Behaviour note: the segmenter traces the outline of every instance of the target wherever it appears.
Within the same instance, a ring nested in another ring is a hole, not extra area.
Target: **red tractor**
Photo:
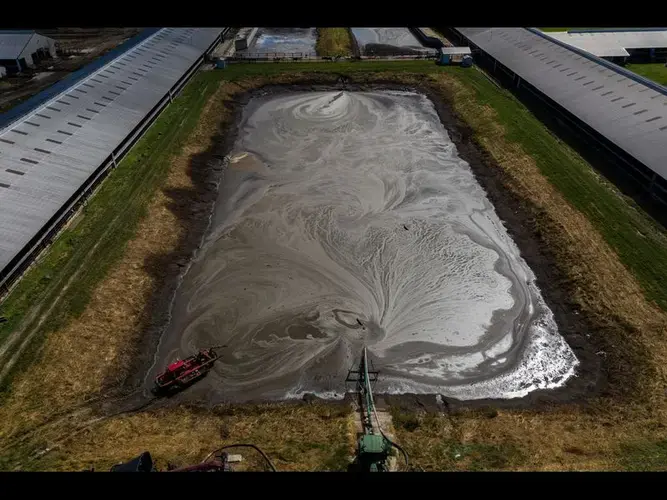
[[[163,395],[179,391],[205,376],[212,367],[218,357],[213,348],[201,350],[196,354],[185,359],[176,361],[168,366],[167,369],[156,377],[153,392],[157,395]]]

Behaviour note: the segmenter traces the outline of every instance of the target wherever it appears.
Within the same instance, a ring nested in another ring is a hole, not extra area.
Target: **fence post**
[[[657,197],[655,193],[655,187],[657,175],[654,171],[648,188],[649,193],[653,198]]]

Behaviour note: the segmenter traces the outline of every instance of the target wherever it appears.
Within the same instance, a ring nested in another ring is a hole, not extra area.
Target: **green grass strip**
[[[664,63],[648,63],[644,64],[628,64],[625,68],[631,71],[664,86],[667,86],[667,68]]]

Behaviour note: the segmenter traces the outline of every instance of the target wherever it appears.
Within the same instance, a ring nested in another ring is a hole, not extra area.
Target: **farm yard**
[[[580,153],[549,128],[511,91],[481,69],[436,64],[434,60],[344,60],[336,62],[231,63],[216,71],[203,64],[0,303],[0,353],[4,362],[0,411],[0,467],[4,470],[106,470],[149,449],[159,468],[195,464],[220,445],[252,441],[283,471],[345,470],[356,449],[354,397],[345,392],[345,377],[365,345],[380,373],[376,392],[377,407],[391,421],[387,429],[419,470],[664,470],[667,464],[667,404],[664,399],[667,320],[667,293],[661,285],[667,269],[667,236],[664,227],[589,164]],[[154,376],[173,360],[210,345],[221,345],[219,359],[203,381],[166,400],[147,397]],[[320,55],[350,57],[355,43],[348,28],[313,29],[313,44]],[[240,470],[263,470],[262,457],[245,453]]]

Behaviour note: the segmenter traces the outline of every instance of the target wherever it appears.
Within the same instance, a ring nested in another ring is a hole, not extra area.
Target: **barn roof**
[[[33,31],[0,31],[0,60],[13,60],[18,59],[21,53],[28,44],[32,37],[37,34]]]
[[[449,55],[467,55],[471,54],[471,49],[468,47],[442,47],[439,49],[442,54]]]
[[[588,125],[662,177],[667,178],[667,89],[614,64],[558,41],[533,29],[517,28],[455,28],[470,41]]]
[[[627,49],[667,48],[667,29],[653,29],[649,30],[615,31],[582,31],[552,32],[544,34],[550,37],[587,51],[599,57],[629,56]]]
[[[167,28],[160,30],[20,118],[0,131],[0,275],[22,250],[67,203],[70,199],[98,170],[114,151],[118,150],[128,136],[218,37],[223,28]]]

